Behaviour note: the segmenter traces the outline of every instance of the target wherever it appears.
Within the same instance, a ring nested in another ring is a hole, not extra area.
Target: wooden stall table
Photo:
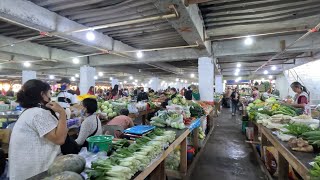
[[[314,153],[310,153],[302,152],[292,151],[287,142],[284,142],[279,139],[274,135],[273,136],[272,131],[261,125],[258,125],[259,130],[261,134],[261,151],[262,153],[263,151],[263,146],[268,146],[268,144],[272,144],[274,147],[278,152],[279,157],[278,162],[279,170],[278,179],[288,179],[289,165],[291,165],[293,169],[295,169],[298,174],[304,179],[310,179],[309,174],[309,170],[311,167],[308,163],[312,162],[316,155]],[[263,152],[261,158],[262,156],[263,158]]]

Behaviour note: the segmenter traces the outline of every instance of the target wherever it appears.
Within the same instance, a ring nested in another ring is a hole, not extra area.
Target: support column
[[[199,84],[199,89],[200,97],[202,101],[213,101],[213,97],[214,87],[213,89],[214,81],[214,66],[212,58],[208,57],[202,57],[198,59],[198,66]]]
[[[23,84],[27,81],[32,79],[36,79],[36,71],[22,71],[22,84]]]
[[[81,67],[80,68],[80,83],[79,87],[81,95],[82,94],[86,94],[91,86],[95,86],[95,81],[94,77],[96,74],[96,69],[92,67],[88,66],[83,66]]]
[[[149,81],[151,81],[150,85],[151,89],[155,90],[153,91],[158,91],[160,89],[161,83],[159,78],[154,77],[150,79],[152,80]]]
[[[112,89],[115,85],[119,85],[119,83],[118,79],[112,79],[111,85],[112,83]]]
[[[215,78],[215,92],[217,93],[221,93],[221,95],[224,91],[223,86],[223,76],[221,75],[216,75]]]

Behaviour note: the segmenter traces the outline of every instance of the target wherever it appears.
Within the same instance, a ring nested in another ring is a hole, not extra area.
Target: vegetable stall
[[[303,114],[301,109],[297,109],[279,102],[274,98],[272,97],[263,101],[257,100],[250,104],[246,109],[248,114],[249,124],[246,128],[246,134],[255,151],[260,151],[256,154],[261,161],[262,167],[267,174],[271,177],[276,177],[279,179],[320,179],[319,157],[315,154],[319,152],[320,142],[320,137],[319,120]]]
[[[89,179],[134,179],[141,180],[149,177],[152,179],[165,179],[166,176],[178,178],[184,178],[190,174],[202,152],[208,138],[213,130],[213,113],[213,107],[205,102],[193,102],[191,101],[183,105],[172,104],[165,110],[158,111],[151,121],[151,126],[139,125],[128,129],[129,134],[130,129],[141,127],[144,128],[150,128],[153,129],[143,134],[141,137],[133,139],[114,139],[112,142],[112,148],[108,153],[104,152],[93,153],[85,150],[80,152],[79,156],[85,158],[86,166],[81,171],[81,175]],[[31,179],[39,179],[50,176],[73,176],[67,171],[72,171],[79,174],[78,170],[76,171],[66,167],[58,172],[52,173],[49,171],[44,172]],[[191,147],[194,149],[192,153],[189,152]],[[190,155],[194,157],[191,160]]]

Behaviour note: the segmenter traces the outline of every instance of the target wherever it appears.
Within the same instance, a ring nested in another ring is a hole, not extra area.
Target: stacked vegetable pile
[[[320,156],[316,156],[313,162],[312,163],[311,162],[312,168],[309,172],[311,176],[311,179],[320,179]]]
[[[107,101],[106,101],[102,103],[100,102],[98,102],[98,106],[103,113],[106,113],[107,117],[110,119],[116,116],[117,116],[117,111],[116,113],[113,109],[113,105]]]
[[[180,129],[184,129],[185,127],[184,121],[183,120],[183,116],[180,114],[176,112],[172,111],[166,112],[168,111],[158,111],[158,116],[152,117],[151,120],[150,124],[158,127],[162,127],[169,126],[173,128]]]
[[[119,114],[121,109],[127,109],[127,103],[125,102],[121,102],[113,101],[115,102],[111,102],[111,103],[113,107],[113,111],[117,113],[118,114]]]
[[[250,120],[256,120],[256,117],[257,113],[269,115],[269,116],[274,115],[280,114],[283,115],[287,115],[292,117],[296,116],[301,113],[301,110],[294,108],[290,106],[279,104],[274,97],[271,97],[264,102],[258,99],[248,105],[247,110],[249,117]]]
[[[183,98],[183,95],[182,97],[179,93],[177,96],[176,94],[176,97],[172,99],[171,103],[172,101],[172,105],[173,104],[185,106],[187,105],[187,102],[185,98]]]
[[[176,135],[174,131],[166,131],[159,129],[155,129],[153,132],[141,138],[136,140],[136,143],[132,144],[128,147],[119,149],[111,155],[109,159],[103,160],[99,160],[92,163],[91,169],[87,171],[89,179],[105,179],[116,180],[114,179],[128,180],[132,178],[134,174],[145,169],[149,165],[152,160],[161,154],[165,146],[174,141]]]
[[[178,170],[180,163],[180,148],[178,147],[173,151],[172,151],[166,159],[165,162],[165,168],[171,170]]]
[[[201,117],[205,115],[205,112],[203,108],[198,104],[193,102],[190,107],[190,109],[191,117],[195,117],[197,118]]]

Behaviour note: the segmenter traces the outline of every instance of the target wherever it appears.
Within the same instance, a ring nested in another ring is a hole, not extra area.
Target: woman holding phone
[[[25,109],[21,114],[16,123],[13,129],[11,136],[9,148],[9,175],[11,180],[23,179],[27,179],[47,170],[49,166],[61,152],[60,145],[64,144],[65,142],[68,130],[67,128],[66,113],[64,109],[59,104],[54,102],[50,102],[51,98],[51,90],[50,85],[39,80],[34,79],[28,81],[23,85],[21,90],[17,93],[17,102]],[[49,111],[53,111],[60,114],[59,120]]]

